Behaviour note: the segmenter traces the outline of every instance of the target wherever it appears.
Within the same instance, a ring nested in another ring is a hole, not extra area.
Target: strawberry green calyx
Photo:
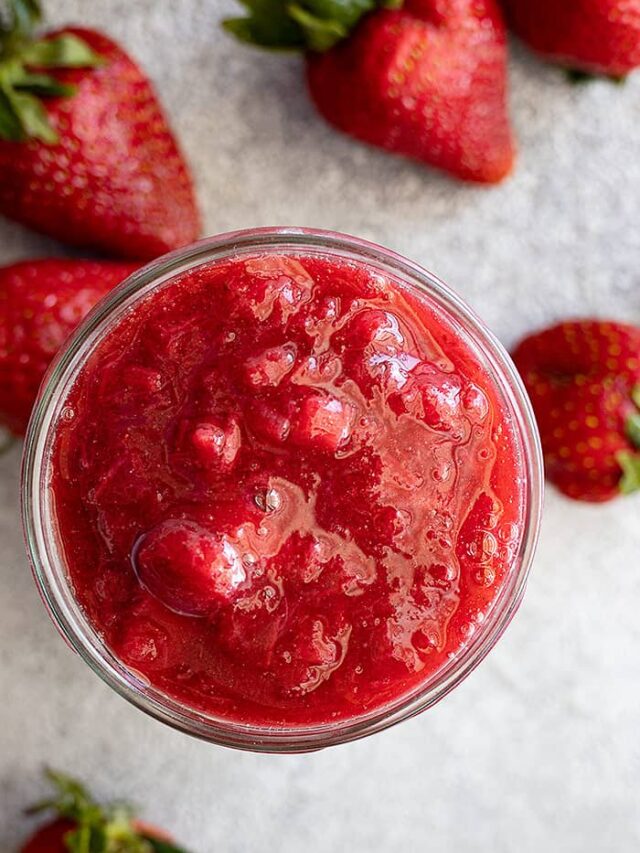
[[[92,68],[102,64],[101,58],[81,39],[71,33],[63,33],[52,38],[35,39],[32,32],[41,19],[40,4],[35,0],[8,0],[6,13],[0,16],[0,139],[19,143],[33,138],[51,144],[57,142],[57,135],[50,123],[43,102],[45,98],[73,96],[75,87],[61,83],[47,71],[58,69]]]
[[[630,451],[622,451],[617,456],[617,460],[623,472],[619,487],[622,494],[627,495],[640,490],[640,453],[634,453]]]
[[[635,447],[640,448],[640,412],[637,412],[630,415],[627,419],[625,426],[627,436],[634,445]]]
[[[129,807],[117,804],[103,807],[96,803],[83,786],[72,778],[48,769],[46,774],[54,789],[54,797],[27,809],[28,815],[51,811],[58,818],[68,819],[74,827],[64,836],[64,843],[69,853],[188,853],[184,850],[167,841],[149,834],[134,821]]]
[[[224,28],[241,41],[267,48],[324,52],[349,36],[353,29],[366,14],[382,8],[400,8],[404,0],[298,0],[294,2],[287,0],[239,0],[248,12],[245,17],[228,19],[223,22]]]
[[[631,391],[631,399],[637,410],[628,415],[625,424],[625,430],[627,437],[635,447],[640,449],[640,385],[636,385]]]
[[[622,477],[620,483],[620,491],[624,494],[630,494],[640,489],[640,453],[635,453],[631,451],[622,451],[617,456],[617,460],[622,470]],[[631,392],[631,399],[639,411],[631,413],[626,419],[625,428],[626,435],[629,440],[636,448],[640,449],[640,385],[636,385]]]

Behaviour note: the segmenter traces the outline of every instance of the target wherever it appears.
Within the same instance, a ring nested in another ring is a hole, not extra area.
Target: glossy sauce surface
[[[225,718],[263,725],[308,725],[364,714],[428,682],[477,633],[506,580],[522,538],[523,469],[508,411],[486,368],[460,328],[434,305],[369,267],[329,257],[264,255],[225,261],[189,272],[142,300],[108,335],[81,370],[56,429],[51,482],[60,537],[75,593],[93,625],[125,665],[180,702]]]

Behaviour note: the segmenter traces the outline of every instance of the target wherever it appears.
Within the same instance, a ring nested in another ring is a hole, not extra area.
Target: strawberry
[[[624,76],[640,65],[640,0],[556,0],[502,0],[508,21],[514,32],[537,52],[553,61],[579,71],[617,77]]]
[[[339,129],[363,141],[444,170],[460,178],[481,183],[497,183],[511,171],[514,160],[514,146],[506,105],[506,33],[496,0],[390,0],[345,0],[339,3],[311,0],[288,4],[280,0],[243,0],[249,17],[225,21],[226,28],[242,40],[268,47],[294,47],[307,52],[307,77],[312,98],[322,115]]]
[[[203,616],[214,612],[222,606],[233,602],[238,590],[247,579],[241,556],[226,537],[217,536],[196,523],[180,519],[168,519],[144,535],[136,550],[135,567],[138,578],[145,588],[169,608],[179,613],[194,616]]]
[[[94,801],[82,785],[67,776],[48,770],[47,775],[55,790],[55,797],[29,809],[28,813],[52,812],[56,816],[33,834],[21,848],[21,853],[187,853],[184,849],[176,846],[168,835],[152,826],[133,819],[128,808],[121,805],[102,807]]]
[[[77,260],[37,260],[0,268],[0,423],[17,434],[24,433],[40,384],[50,362],[72,331],[100,299],[137,268],[136,264]]]
[[[149,80],[121,47],[97,31],[68,29],[34,40],[31,32],[41,16],[37,0],[9,0],[13,14],[0,30],[0,213],[66,243],[131,258],[149,260],[196,239],[200,228],[190,173]]]
[[[547,476],[563,492],[572,498],[588,501],[606,501],[622,493],[629,493],[640,488],[640,328],[613,322],[585,320],[561,323],[524,339],[515,350],[513,357],[531,397],[541,435]]]

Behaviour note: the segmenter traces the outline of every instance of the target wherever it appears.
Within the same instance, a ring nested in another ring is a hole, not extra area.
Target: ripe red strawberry
[[[622,493],[629,493],[640,488],[640,328],[613,322],[585,320],[562,323],[528,337],[519,344],[513,356],[530,395],[540,430],[548,478],[570,497],[588,501],[606,501]]]
[[[77,260],[37,260],[0,268],[0,423],[19,435],[24,432],[42,379],[50,362],[69,335],[99,300],[137,268],[136,264]]]
[[[119,46],[98,32],[70,28],[34,42],[31,30],[40,17],[36,0],[9,0],[14,18],[0,30],[0,213],[66,243],[96,249],[123,257],[151,259],[196,239],[201,228],[190,173],[149,80]]]
[[[333,126],[364,141],[439,168],[466,180],[487,183],[499,182],[511,171],[514,160],[514,145],[506,106],[506,38],[504,25],[495,0],[399,0],[347,0],[338,4],[314,0],[284,6],[279,0],[242,0],[249,10],[249,18],[226,21],[225,26],[241,39],[265,46],[298,47],[307,52],[307,74],[311,95],[320,112]]]
[[[640,0],[502,0],[508,21],[514,32],[536,51],[551,60],[577,70],[617,77],[625,75],[640,65]]]
[[[167,834],[150,825],[133,819],[128,808],[121,806],[111,806],[103,807],[96,803],[82,786],[74,780],[49,770],[47,774],[55,789],[55,797],[30,809],[27,813],[53,812],[56,816],[33,834],[21,848],[21,853],[100,853],[187,853],[184,849],[176,846]]]

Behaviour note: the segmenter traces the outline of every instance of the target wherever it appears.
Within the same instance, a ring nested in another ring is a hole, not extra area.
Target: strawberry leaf
[[[324,20],[308,11],[298,4],[290,4],[288,13],[303,31],[306,45],[312,50],[321,52],[327,50],[347,35],[349,31],[336,20],[330,19]]]
[[[625,426],[627,436],[632,443],[637,447],[640,448],[640,413],[636,412],[628,417]]]
[[[65,837],[64,842],[69,853],[105,853],[106,849],[106,844],[103,831],[98,827],[94,827],[87,825],[83,825],[74,830],[70,831]]]
[[[16,89],[11,88],[4,91],[13,111],[18,118],[23,132],[23,138],[37,139],[49,144],[53,144],[58,141],[58,136],[51,126],[47,113],[41,101],[34,94]]]
[[[105,61],[84,41],[71,33],[65,33],[57,37],[49,39],[45,39],[28,44],[20,53],[22,61],[28,66],[34,66],[40,68],[74,69],[81,68],[92,68],[102,65]]]
[[[632,400],[636,406],[636,407],[640,409],[640,385],[636,385],[632,390],[631,395]]]
[[[301,30],[294,20],[289,16],[287,0],[241,0],[247,11],[246,17],[228,19],[223,21],[223,27],[231,34],[243,42],[266,48],[293,49],[300,49],[304,47],[304,38]]]
[[[304,0],[304,2],[289,5],[289,14],[300,26],[303,31],[306,45],[312,50],[322,52],[327,50],[333,46],[339,41],[347,37],[363,15],[375,9],[377,4],[374,0]]]
[[[101,810],[93,800],[85,787],[71,777],[48,768],[44,773],[52,785],[57,796],[52,800],[48,801],[48,807],[56,810],[59,816],[80,822],[89,814],[93,819],[101,814]]]
[[[188,853],[184,850],[167,841],[157,839],[138,827],[127,806],[113,804],[103,807],[95,802],[85,788],[74,779],[49,769],[46,774],[55,789],[53,797],[28,809],[28,815],[46,811],[54,812],[56,816],[70,820],[74,828],[65,836],[64,843],[69,853]]]
[[[228,19],[222,23],[225,29],[241,40],[261,47],[326,51],[343,39],[347,38],[360,21],[364,15],[382,8],[399,8],[404,0],[296,0],[240,0],[247,10],[247,17]]]
[[[53,77],[40,72],[47,69],[92,69],[102,64],[103,60],[85,41],[68,32],[52,38],[33,40],[30,33],[40,18],[40,6],[36,0],[8,0],[9,14],[0,20],[0,139],[21,143],[32,138],[50,145],[59,141],[42,100],[43,98],[70,97],[75,94],[76,88],[61,83]]]
[[[24,90],[39,95],[47,97],[67,97],[72,95],[76,92],[76,87],[66,84],[61,83],[53,77],[49,75],[24,71],[14,82],[14,88]]]
[[[0,138],[6,140],[14,142],[19,142],[24,140],[24,133],[22,125],[18,117],[15,113],[14,108],[10,100],[7,96],[0,81]]]
[[[617,460],[622,470],[623,474],[619,487],[622,494],[628,495],[636,491],[640,490],[640,454],[629,452],[631,451],[621,451],[617,456]]]
[[[7,4],[9,12],[9,23],[1,28],[6,33],[16,34],[22,37],[29,37],[36,24],[38,24],[42,16],[40,3],[36,0],[8,0]]]

